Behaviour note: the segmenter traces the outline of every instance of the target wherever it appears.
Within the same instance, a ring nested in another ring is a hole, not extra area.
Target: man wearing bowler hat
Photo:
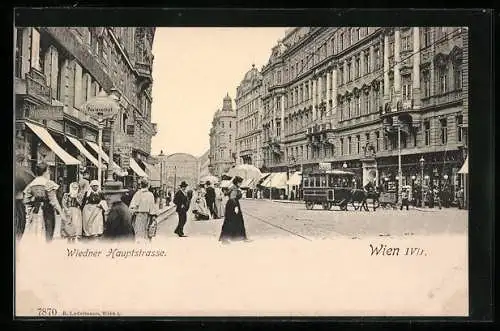
[[[176,193],[174,197],[174,201],[173,201],[176,206],[176,210],[179,219],[178,224],[174,232],[176,234],[180,237],[186,237],[183,231],[184,226],[187,220],[187,212],[189,208],[189,203],[186,190],[187,184],[185,181],[181,181],[180,188]]]

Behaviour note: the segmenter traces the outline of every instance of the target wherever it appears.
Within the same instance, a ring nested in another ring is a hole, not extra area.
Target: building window
[[[423,83],[424,93],[424,97],[430,97],[431,93],[431,88],[430,75],[429,71],[425,71],[423,74]]]
[[[378,48],[376,48],[374,52],[375,60],[375,70],[380,68],[381,66],[381,58],[380,49]]]
[[[375,146],[377,153],[379,150],[379,144],[380,134],[377,130],[377,132],[375,132],[376,146],[376,148]]]
[[[347,82],[350,82],[351,80],[351,63],[348,63],[347,66]]]
[[[430,145],[430,122],[431,121],[428,120],[424,121],[424,135],[425,145],[428,146]]]
[[[441,130],[441,143],[443,144],[447,144],[448,133],[447,126],[447,119],[445,118],[441,119],[440,118]]]
[[[348,137],[348,149],[347,154],[350,155],[351,155],[352,151],[352,141],[351,137]]]
[[[439,70],[439,91],[442,95],[443,94],[447,92],[447,68],[445,67],[441,67]]]
[[[370,71],[369,66],[370,68],[370,57],[369,53],[366,53],[364,56],[364,74],[368,74]]]
[[[360,59],[358,56],[355,61],[355,78],[358,78],[360,75],[360,69],[361,71],[360,64]]]
[[[359,41],[361,38],[361,30],[360,28],[356,28],[356,31],[357,39],[355,40]]]
[[[362,98],[358,97],[356,99],[356,104],[355,115],[358,116],[361,114],[361,99]]]
[[[338,84],[339,86],[343,84],[344,70],[341,68],[339,68],[338,71],[339,71],[337,76]]]
[[[339,51],[342,51],[344,48],[344,35],[345,34],[341,33],[339,39]]]
[[[16,28],[16,52],[15,75],[16,77],[20,77],[22,76],[22,72],[23,54],[23,34],[24,28]]]
[[[364,98],[365,103],[364,108],[364,113],[367,114],[371,113],[370,104],[370,95],[365,95]]]
[[[454,68],[454,86],[455,90],[458,90],[462,88],[462,73],[461,69],[459,65],[455,65]]]
[[[402,50],[405,51],[411,50],[411,43],[410,36],[408,35],[406,35],[401,38],[401,42]]]
[[[456,117],[457,129],[457,142],[462,142],[463,138],[463,115],[459,115]]]
[[[344,155],[344,139],[342,138],[340,138],[340,151],[341,155]]]
[[[361,136],[357,135],[356,140],[356,153],[359,154],[360,152],[360,137]]]
[[[429,47],[431,45],[432,31],[430,27],[425,27],[424,30],[424,47]]]
[[[411,77],[410,75],[406,75],[402,77],[403,86],[402,84],[402,94],[403,100],[408,101],[406,100],[411,100],[412,96],[412,88]]]

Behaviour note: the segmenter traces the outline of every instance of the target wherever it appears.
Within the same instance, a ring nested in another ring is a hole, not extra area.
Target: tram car
[[[333,206],[337,206],[345,199],[349,200],[351,197],[351,190],[356,186],[356,176],[353,172],[338,170],[319,170],[308,174],[304,174],[302,183],[303,191],[303,198],[307,209],[309,210],[313,209],[315,205],[321,205],[326,210],[330,210]]]

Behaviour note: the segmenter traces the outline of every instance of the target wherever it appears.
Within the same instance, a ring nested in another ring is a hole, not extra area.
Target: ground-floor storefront
[[[108,178],[107,169],[109,165],[109,152],[99,147],[96,139],[97,133],[93,133],[78,126],[78,130],[83,130],[84,135],[83,139],[66,131],[65,128],[72,127],[64,122],[51,121],[49,125],[45,123],[25,119],[16,121],[15,149],[16,163],[34,172],[37,164],[41,162],[48,163],[50,179],[59,184],[62,192],[68,192],[70,183],[79,181],[84,171],[89,173],[90,180],[98,179],[99,155],[101,156],[101,178],[103,182]],[[113,180],[122,181],[126,188],[136,187],[137,179],[141,177],[147,176],[131,157],[130,166],[124,169],[112,160]],[[83,131],[75,131],[78,133]]]

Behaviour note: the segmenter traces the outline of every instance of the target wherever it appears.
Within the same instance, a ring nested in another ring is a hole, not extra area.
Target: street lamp
[[[345,161],[342,166],[345,170],[347,168],[347,164]]]
[[[421,171],[421,199],[422,208],[424,205],[424,192],[423,188],[424,182],[424,174],[423,176],[424,168],[424,164],[425,160],[424,160],[423,156],[422,156],[419,161],[420,161]]]

